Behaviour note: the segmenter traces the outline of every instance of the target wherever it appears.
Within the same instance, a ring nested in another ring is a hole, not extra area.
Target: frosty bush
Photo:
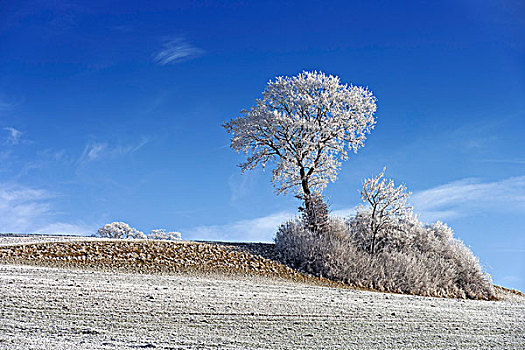
[[[490,277],[483,272],[477,259],[470,250],[459,240],[454,238],[451,228],[439,222],[429,225],[424,225],[413,216],[396,224],[378,247],[377,254],[371,255],[369,249],[370,235],[363,234],[362,227],[367,226],[369,218],[359,213],[347,222],[350,240],[355,248],[356,258],[349,260],[346,276],[350,276],[351,282],[359,286],[381,290],[432,296],[484,299],[494,298],[494,292],[490,281]],[[360,264],[359,260],[365,262]]]
[[[152,230],[150,234],[148,235],[148,239],[167,240],[181,240],[181,233],[177,232],[168,232],[167,233],[165,229],[154,229],[156,230]]]
[[[97,235],[101,237],[112,238],[121,238],[119,239],[127,238],[146,239],[146,235],[142,232],[135,229],[131,227],[127,224],[123,222],[114,222],[105,225],[97,231]]]
[[[303,218],[293,220],[285,223],[279,228],[275,240],[275,248],[282,260],[293,267],[305,272],[330,278],[340,279],[339,270],[346,254],[346,250],[351,247],[345,224],[342,220],[336,219],[329,219],[326,229],[323,233],[309,230]]]
[[[321,195],[314,193],[304,197],[305,206],[303,209],[302,207],[298,208],[302,211],[302,219],[308,229],[314,232],[322,233],[326,231],[328,227],[328,208]]]
[[[408,195],[404,186],[395,187],[392,181],[383,179],[384,171],[379,177],[365,181],[364,185],[372,200],[368,201],[366,193],[363,197],[371,206],[367,208],[361,208],[355,216],[345,221],[328,217],[326,227],[322,230],[312,229],[307,216],[284,223],[279,229],[275,238],[275,248],[282,260],[291,266],[305,272],[343,282],[356,286],[384,291],[431,296],[482,299],[492,299],[495,295],[488,275],[484,274],[476,257],[462,242],[454,238],[452,229],[445,224],[439,222],[429,225],[422,224],[412,213],[406,203]]]
[[[178,232],[168,232],[164,229],[158,229],[152,230],[150,234],[146,235],[142,232],[136,229],[131,227],[127,224],[123,222],[114,222],[104,226],[97,231],[97,235],[100,237],[113,238],[118,238],[122,239],[127,238],[146,239],[169,240],[181,240],[181,234]]]
[[[363,216],[359,214],[347,222],[331,218],[325,235],[310,231],[302,220],[296,219],[281,225],[275,239],[275,248],[283,261],[293,267],[305,272],[343,282],[351,285],[383,291],[430,296],[481,299],[491,299],[495,295],[489,277],[483,273],[478,261],[467,247],[460,241],[454,238],[449,227],[440,223],[425,225],[414,221],[406,225],[407,235],[402,244],[392,239],[373,255],[369,251],[369,242],[359,241],[363,236],[354,230],[367,226]]]

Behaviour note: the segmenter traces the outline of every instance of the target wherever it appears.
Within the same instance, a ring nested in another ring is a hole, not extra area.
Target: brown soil
[[[340,288],[350,288],[348,285],[299,272],[281,263],[275,253],[273,244],[257,243],[233,243],[205,242],[142,240],[95,240],[93,241],[67,242],[50,242],[0,247],[0,263],[35,265],[41,266],[89,269],[107,271],[116,271],[136,273],[158,273],[162,274],[181,273],[220,274],[254,276],[262,276],[293,281]]]

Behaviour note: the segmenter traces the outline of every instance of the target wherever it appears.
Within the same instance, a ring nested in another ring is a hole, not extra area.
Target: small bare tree
[[[407,205],[407,201],[411,193],[406,191],[406,187],[402,184],[396,187],[393,180],[384,178],[386,166],[378,176],[364,180],[361,192],[361,198],[365,203],[369,204],[369,228],[372,238],[370,248],[370,253],[374,255],[378,237],[387,235],[387,230],[397,227],[399,222],[409,218],[412,213],[412,207]]]

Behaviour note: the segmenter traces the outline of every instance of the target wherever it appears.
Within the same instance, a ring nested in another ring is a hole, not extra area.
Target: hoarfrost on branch
[[[394,231],[403,223],[407,223],[411,222],[413,218],[412,209],[406,202],[412,193],[407,192],[406,186],[402,184],[396,187],[393,180],[384,178],[386,167],[382,171],[378,176],[364,180],[361,192],[361,199],[370,206],[366,209],[366,214],[369,218],[369,229],[372,236],[372,240],[370,248],[370,252],[374,255],[377,241],[389,231]]]
[[[248,156],[246,161],[240,165],[242,171],[252,169],[260,164],[263,168],[269,163],[274,163],[275,167],[272,171],[272,180],[278,193],[284,193],[293,188],[299,195],[308,196],[313,192],[320,194],[327,184],[335,180],[342,161],[348,158],[349,151],[355,152],[363,146],[367,135],[375,126],[376,99],[370,91],[366,88],[341,83],[339,77],[317,72],[305,72],[293,77],[277,77],[274,81],[270,81],[255,105],[248,110],[243,110],[241,116],[231,120],[223,125],[231,135],[231,148]]]
[[[97,231],[98,236],[108,238],[118,238],[122,239],[126,238],[145,239],[148,237],[144,233],[136,229],[131,227],[127,224],[123,222],[114,222],[105,225]]]

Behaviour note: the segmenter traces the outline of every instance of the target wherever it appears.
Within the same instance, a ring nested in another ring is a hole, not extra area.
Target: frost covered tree
[[[327,184],[334,181],[342,161],[347,159],[350,151],[356,152],[363,145],[367,135],[375,126],[376,99],[370,91],[366,88],[341,83],[339,77],[317,72],[305,72],[292,77],[279,77],[268,83],[262,94],[262,98],[256,100],[255,106],[241,112],[242,115],[222,125],[231,135],[231,148],[247,155],[247,160],[240,165],[242,171],[251,170],[260,164],[264,168],[269,162],[274,164],[272,181],[278,193],[284,193],[293,188],[299,198],[303,199],[308,210],[310,195],[320,194]]]
[[[168,232],[167,233],[165,229],[155,229],[151,231],[152,232],[148,235],[148,239],[165,240],[181,240],[181,233],[177,232]]]
[[[382,171],[378,176],[364,180],[361,192],[361,199],[369,205],[366,214],[368,217],[368,230],[371,234],[370,253],[375,254],[377,241],[379,237],[385,237],[388,231],[394,231],[400,227],[400,224],[410,224],[412,221],[412,208],[406,203],[411,193],[407,191],[406,187],[402,184],[396,187],[393,180],[384,178],[386,167]]]
[[[146,235],[142,232],[136,229],[131,227],[127,224],[123,222],[114,222],[105,225],[97,231],[98,236],[108,238],[119,238],[121,239],[126,238],[147,239]]]

